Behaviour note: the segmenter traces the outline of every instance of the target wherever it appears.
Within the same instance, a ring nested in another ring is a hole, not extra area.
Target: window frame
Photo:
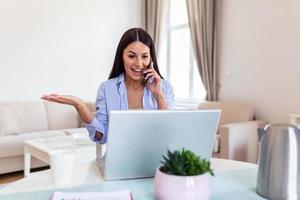
[[[188,29],[190,33],[189,26],[189,22],[175,25],[171,25],[171,2],[169,2],[169,6],[167,17],[167,30],[166,28],[167,33],[166,46],[168,50],[167,49],[166,58],[166,67],[167,79],[172,81],[171,78],[171,73],[172,75],[171,68],[171,62],[172,36],[172,32],[178,31],[179,30]],[[194,87],[195,89],[194,80],[194,73],[198,73],[197,69],[195,67],[195,60],[193,52],[192,42],[190,36],[189,51],[189,79],[188,86],[189,90],[188,93],[188,97],[180,98],[174,98],[176,99],[174,100],[180,104],[194,104],[203,100],[203,99],[194,97]]]

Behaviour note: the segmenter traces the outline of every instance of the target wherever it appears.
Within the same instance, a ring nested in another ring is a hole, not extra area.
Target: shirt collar
[[[121,73],[118,77],[117,82],[118,86],[122,83],[124,83],[124,73]]]

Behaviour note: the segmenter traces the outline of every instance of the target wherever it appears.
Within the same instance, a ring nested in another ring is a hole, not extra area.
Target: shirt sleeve
[[[97,143],[103,144],[106,143],[107,133],[108,122],[108,118],[106,102],[104,86],[105,85],[101,84],[98,90],[97,97],[95,105],[96,108],[96,112],[92,122],[89,124],[85,124],[85,126],[87,129],[89,133],[89,136],[91,140]],[[100,132],[104,135],[103,136],[101,140],[98,140],[95,136],[96,131]]]
[[[168,109],[172,109],[173,108],[175,103],[175,99],[172,85],[167,81],[165,80],[164,79],[163,90],[167,103]]]

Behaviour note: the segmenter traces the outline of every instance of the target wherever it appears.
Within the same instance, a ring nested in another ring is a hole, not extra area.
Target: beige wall
[[[0,101],[17,100],[38,100],[41,95],[54,92],[75,95],[87,100],[94,101],[96,97],[97,88],[102,81],[106,80],[112,65],[117,44],[124,31],[131,27],[141,26],[141,0],[25,0],[0,0]]]
[[[219,53],[220,57],[218,61],[220,68],[219,78],[220,82],[220,100],[242,100],[252,102],[255,106],[258,118],[264,119],[274,122],[288,122],[290,113],[300,113],[300,11],[300,0],[227,0],[221,1],[219,9]]]

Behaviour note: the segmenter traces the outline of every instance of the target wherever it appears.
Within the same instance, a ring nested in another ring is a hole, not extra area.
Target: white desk
[[[32,199],[49,199],[53,191],[91,191],[109,191],[124,190],[124,189],[132,191],[134,198],[140,200],[146,199],[153,200],[154,198],[154,181],[152,178],[146,179],[141,179],[118,181],[104,181],[101,176],[97,168],[95,162],[91,159],[95,158],[95,154],[91,153],[89,156],[83,155],[79,158],[74,169],[74,176],[72,182],[72,184],[64,188],[57,188],[53,183],[52,176],[49,170],[32,173],[28,176],[5,187],[0,192],[0,200],[15,199]],[[213,193],[211,199],[231,199],[263,199],[255,193],[255,185],[257,165],[249,163],[234,161],[213,158],[212,161],[212,166],[215,170],[217,176],[213,178]]]
[[[77,153],[75,156],[75,165],[74,163],[72,183],[64,187],[74,187],[79,185],[88,184],[94,184],[99,183],[102,179],[101,175],[96,166],[94,159],[96,155],[95,147],[93,150],[88,153]],[[11,193],[24,192],[44,190],[53,189],[58,188],[55,186],[51,169],[47,169],[49,170],[45,170],[32,173],[28,176],[24,178],[10,184],[0,190],[0,194],[7,193]],[[61,188],[63,187],[58,187]]]

